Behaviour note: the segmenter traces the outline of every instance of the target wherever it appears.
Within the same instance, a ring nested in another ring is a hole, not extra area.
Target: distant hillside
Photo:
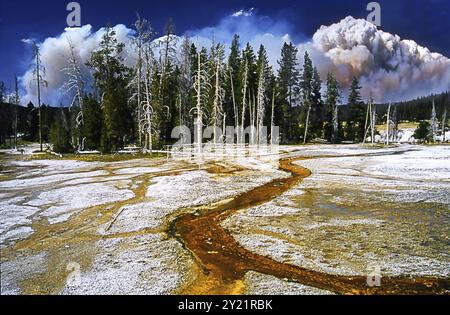
[[[443,93],[421,97],[413,100],[396,103],[393,103],[391,108],[393,111],[396,107],[398,121],[413,121],[417,122],[423,120],[429,120],[431,116],[433,99],[434,99],[437,116],[438,118],[442,116],[445,107],[447,110],[447,117],[450,117],[450,92],[448,91]],[[389,104],[377,104],[376,107],[378,119],[380,119],[386,115]],[[348,106],[344,105],[341,110],[341,117],[344,121],[348,115]]]
[[[432,105],[434,100],[437,117],[441,117],[443,113],[445,108],[447,109],[447,117],[449,117],[450,111],[450,92],[446,92],[440,94],[427,96],[404,102],[396,103],[394,105],[397,109],[398,120],[418,121],[430,119],[432,110]],[[386,113],[388,108],[389,104],[382,104],[378,105],[377,112],[380,117]]]

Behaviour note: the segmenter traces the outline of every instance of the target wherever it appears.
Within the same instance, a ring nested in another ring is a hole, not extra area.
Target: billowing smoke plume
[[[412,40],[403,40],[398,36],[379,30],[372,24],[364,20],[347,17],[338,23],[330,26],[322,26],[314,35],[311,42],[299,45],[299,58],[303,58],[305,50],[311,53],[313,61],[317,65],[322,78],[326,78],[328,72],[334,73],[337,77],[343,88],[347,88],[353,77],[359,77],[363,96],[367,98],[371,93],[376,101],[395,101],[409,99],[428,94],[442,92],[450,89],[450,59],[440,54],[431,52],[426,48],[420,46]]]
[[[440,92],[450,89],[450,59],[424,48],[409,40],[402,40],[397,36],[381,31],[366,21],[348,17],[338,23],[327,27],[323,26],[316,32],[311,41],[304,43],[296,43],[299,48],[299,65],[303,64],[303,57],[305,50],[309,52],[323,79],[325,79],[328,72],[334,72],[345,92],[353,76],[359,77],[363,88],[363,95],[366,99],[371,92],[376,101],[403,100],[435,92]],[[274,69],[278,69],[277,61],[283,44],[292,40],[292,29],[287,23],[256,15],[253,10],[244,11],[243,10],[225,17],[215,26],[186,32],[197,45],[209,47],[212,41],[219,42],[229,45],[235,32],[240,35],[242,47],[247,41],[257,50],[262,43],[266,46],[269,60]],[[104,28],[94,32],[89,24],[80,28],[68,28],[60,36],[48,38],[40,44],[42,63],[47,70],[45,78],[49,85],[42,90],[43,101],[53,105],[61,103],[67,104],[70,97],[64,94],[62,87],[66,78],[62,69],[67,67],[70,53],[68,39],[72,41],[83,72],[88,79],[89,70],[85,65],[93,51],[97,49],[104,33]],[[136,57],[131,43],[134,31],[122,24],[114,27],[118,41],[125,43],[124,59],[127,66],[135,65]],[[27,94],[21,100],[25,104],[29,101],[36,102],[36,87],[33,81],[33,69],[31,68],[21,77],[22,87]]]
[[[44,79],[49,85],[41,89],[43,103],[54,105],[62,103],[67,104],[70,97],[66,95],[63,86],[66,79],[64,69],[68,67],[70,52],[69,39],[75,49],[75,55],[78,60],[82,72],[85,78],[89,77],[89,70],[85,64],[89,59],[92,52],[98,48],[103,36],[105,32],[103,28],[93,33],[91,25],[87,25],[80,28],[67,28],[59,37],[50,37],[46,39],[39,45],[40,49],[42,65],[46,68]],[[114,27],[118,41],[125,43],[126,50],[124,53],[126,66],[131,66],[135,59],[130,51],[132,30],[122,25],[118,25]],[[36,83],[33,76],[33,66],[21,77],[22,87],[27,94],[22,98],[22,103],[25,104],[31,101],[36,104]],[[30,40],[22,40],[27,44]]]
[[[262,43],[266,48],[270,63],[276,68],[282,45],[292,40],[288,34],[291,29],[289,25],[282,21],[274,21],[268,17],[255,15],[253,8],[249,10],[240,10],[221,19],[217,25],[189,31],[185,34],[199,47],[211,47],[212,42],[223,43],[228,49],[234,34],[239,34],[241,46],[248,42],[257,50]],[[79,28],[67,28],[59,37],[50,37],[40,44],[42,64],[46,69],[46,75],[45,80],[49,83],[48,87],[42,89],[42,98],[45,103],[55,105],[60,103],[67,104],[71,96],[66,95],[62,88],[66,79],[63,69],[67,67],[70,51],[68,39],[73,43],[77,59],[79,59],[83,74],[88,78],[89,69],[85,65],[93,51],[97,49],[105,32],[103,28],[94,33],[90,24]],[[114,27],[118,41],[125,44],[125,50],[123,54],[126,66],[132,67],[136,61],[136,54],[132,44],[133,30],[123,25],[118,25]],[[31,101],[36,103],[36,86],[33,76],[33,68],[32,67],[21,77],[22,87],[26,93],[21,102],[25,104]],[[162,38],[156,38],[154,43],[159,44]],[[156,45],[155,54],[158,55],[158,45]],[[182,43],[182,39],[178,39],[178,46]]]

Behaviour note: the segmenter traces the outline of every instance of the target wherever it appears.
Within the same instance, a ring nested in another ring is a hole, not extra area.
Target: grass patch
[[[126,161],[140,159],[149,159],[162,158],[167,156],[163,154],[133,154],[135,155],[127,154],[102,154],[84,155],[68,154],[64,154],[62,158],[51,154],[46,153],[44,154],[34,154],[27,159],[30,160],[68,160],[88,162],[113,162]]]
[[[419,122],[400,122],[398,125],[398,129],[400,130],[409,129],[417,129],[419,125]],[[384,131],[386,128],[386,124],[380,124],[375,127],[379,130]]]
[[[18,139],[17,143],[17,147],[20,149],[21,146],[27,146],[33,144],[33,142],[28,141],[20,139]],[[0,146],[0,149],[14,149],[14,145],[12,142],[10,146],[9,140],[7,140],[7,143]]]

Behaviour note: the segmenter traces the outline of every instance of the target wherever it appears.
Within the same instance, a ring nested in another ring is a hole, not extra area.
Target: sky
[[[307,1],[297,0],[247,1],[243,0],[201,1],[158,1],[136,0],[117,1],[99,0],[80,0],[82,25],[91,25],[89,32],[94,33],[109,22],[113,25],[122,24],[129,28],[133,25],[137,12],[151,21],[154,28],[161,34],[167,20],[173,17],[178,35],[188,34],[199,39],[211,38],[213,34],[220,41],[230,41],[233,31],[243,32],[243,40],[253,41],[255,45],[261,42],[273,47],[274,54],[269,53],[273,65],[278,57],[275,52],[278,47],[277,40],[294,42],[301,50],[307,48],[308,42],[313,46],[325,45],[326,36],[315,36],[322,25],[329,26],[339,22],[347,16],[364,19],[369,15],[365,8],[370,1],[350,0],[325,0]],[[21,39],[32,38],[44,43],[47,38],[60,36],[66,28],[66,6],[70,1],[58,0],[22,1],[18,0],[0,0],[0,81],[5,81],[6,85],[12,88],[15,73],[21,78],[22,87],[29,94],[25,73],[30,70],[31,50]],[[381,5],[382,31],[398,35],[403,39],[410,39],[433,52],[439,53],[446,57],[450,57],[450,0],[384,0],[378,1]],[[343,53],[333,59],[333,68],[324,61],[323,72],[334,68],[343,75],[342,64]],[[435,80],[440,81],[450,73],[446,67],[445,74],[433,65],[433,72],[440,71]],[[329,31],[348,32],[350,23],[346,23],[341,28],[330,28]],[[320,51],[315,54],[320,65],[326,52]],[[415,96],[406,90],[403,94],[392,97],[405,98]],[[268,33],[272,34],[276,39],[261,38]],[[346,62],[353,63],[355,52],[351,51],[353,60]],[[128,30],[124,28],[124,37],[128,34]],[[57,101],[49,96],[50,103]],[[418,77],[415,72],[410,75]],[[360,29],[366,26],[357,25]],[[49,55],[50,60],[55,56]],[[431,88],[427,85],[424,90]]]

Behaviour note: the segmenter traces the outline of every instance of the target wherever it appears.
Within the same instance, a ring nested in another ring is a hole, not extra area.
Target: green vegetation
[[[65,154],[61,157],[52,154],[47,153],[43,154],[35,154],[27,158],[30,160],[70,160],[88,162],[115,162],[132,160],[143,159],[153,159],[164,158],[167,156],[163,154],[116,154],[88,154],[84,155],[70,154]]]
[[[429,133],[430,123],[427,121],[421,121],[417,129],[415,130],[414,135],[415,139],[419,140],[421,142],[427,142],[432,140]]]
[[[68,91],[75,99],[70,108],[53,108],[42,104],[40,110],[30,102],[27,107],[17,107],[19,96],[6,100],[4,84],[0,84],[0,101],[12,104],[2,104],[0,108],[0,147],[11,146],[15,134],[19,134],[20,139],[28,141],[39,141],[39,130],[42,130],[42,141],[53,143],[53,150],[59,153],[96,150],[106,153],[117,152],[129,144],[148,149],[159,149],[176,141],[170,137],[175,126],[185,125],[193,132],[194,119],[201,116],[203,126],[221,127],[225,126],[280,126],[281,144],[295,144],[312,142],[316,139],[324,139],[330,143],[349,142],[362,142],[367,135],[369,116],[377,123],[384,123],[389,116],[391,132],[398,130],[400,121],[414,122],[433,119],[434,138],[448,125],[447,109],[450,105],[449,92],[391,105],[391,112],[387,116],[388,104],[374,104],[373,115],[362,97],[359,78],[353,78],[348,94],[348,104],[342,104],[342,90],[333,74],[327,74],[325,87],[310,55],[305,52],[303,65],[298,65],[298,48],[291,43],[285,43],[280,51],[279,68],[276,73],[269,64],[265,47],[261,45],[256,54],[249,42],[241,48],[240,37],[235,35],[231,44],[227,61],[224,45],[220,43],[213,45],[209,51],[205,48],[199,49],[186,37],[179,46],[173,23],[169,20],[157,51],[152,44],[156,36],[146,20],[138,18],[133,48],[138,57],[133,67],[125,66],[122,54],[125,44],[118,42],[114,29],[108,26],[97,50],[93,52],[86,65],[90,68],[93,77],[83,78],[75,54],[70,61],[72,72],[66,73],[68,79],[76,89]],[[197,93],[196,83],[200,83],[201,92]],[[90,88],[86,90],[84,82],[89,82]],[[432,101],[436,104],[432,113]],[[197,80],[201,73],[203,80]],[[373,127],[371,132],[377,134]]]

